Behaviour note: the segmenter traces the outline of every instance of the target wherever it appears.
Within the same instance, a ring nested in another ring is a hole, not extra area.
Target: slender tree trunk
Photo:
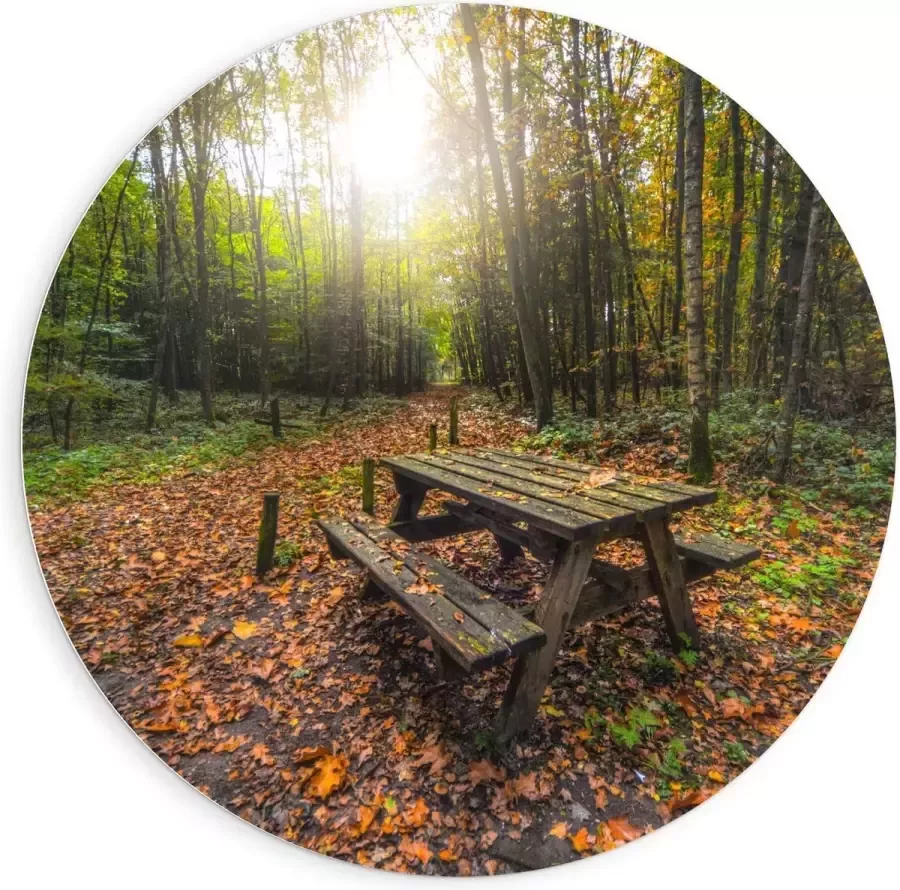
[[[745,143],[741,119],[741,109],[732,99],[729,106],[732,141],[733,173],[733,205],[730,225],[729,248],[727,267],[724,283],[722,309],[722,369],[721,384],[722,392],[727,393],[731,391],[733,386],[733,364],[732,349],[736,312],[737,289],[742,243],[744,208],[744,171]]]
[[[169,334],[169,319],[168,314],[170,282],[169,235],[169,198],[162,152],[160,130],[158,126],[151,131],[148,139],[150,150],[153,181],[153,195],[156,229],[156,274],[157,296],[160,310],[159,333],[151,381],[151,388],[145,427],[148,434],[153,429]]]
[[[765,376],[767,360],[768,346],[765,341],[765,329],[766,287],[768,274],[769,232],[774,173],[774,163],[775,141],[770,133],[766,130],[763,159],[763,184],[757,224],[757,237],[753,291],[751,301],[750,335],[748,361],[748,379],[755,390],[759,389]]]
[[[793,340],[791,352],[791,362],[782,395],[782,405],[779,424],[780,438],[777,456],[772,479],[779,483],[784,483],[791,463],[793,436],[801,389],[804,380],[806,365],[806,354],[810,323],[816,288],[816,278],[824,215],[824,204],[818,192],[814,190],[812,198],[806,251],[803,266],[795,321],[793,328]]]
[[[578,171],[574,181],[575,213],[578,238],[579,287],[584,310],[586,412],[589,417],[597,417],[597,391],[594,358],[596,343],[590,260],[590,235],[587,208],[589,186],[585,172],[590,156],[584,112],[584,89],[582,84],[583,70],[580,43],[580,21],[571,17],[569,21],[572,46],[572,91],[570,100],[573,122],[579,141]]]
[[[690,447],[690,470],[697,481],[706,482],[711,478],[713,465],[708,426],[709,400],[707,386],[706,353],[706,334],[704,318],[702,269],[703,261],[703,160],[705,137],[702,86],[701,77],[688,69],[683,69],[686,129],[685,174],[685,251],[687,302],[688,390],[691,418]]]
[[[680,381],[681,358],[680,341],[680,329],[684,290],[683,249],[682,241],[684,218],[685,188],[685,104],[683,86],[682,78],[677,110],[675,175],[676,205],[673,233],[675,277],[671,321],[672,352],[673,356],[671,375],[673,387],[678,388]]]
[[[502,163],[494,133],[481,48],[472,8],[469,4],[460,4],[460,13],[466,35],[469,39],[466,45],[472,69],[476,95],[476,110],[484,138],[491,166],[511,290],[513,295],[527,372],[534,392],[538,429],[550,424],[553,418],[552,396],[541,371],[540,348],[537,321],[533,314],[522,277],[518,244],[512,225]]]

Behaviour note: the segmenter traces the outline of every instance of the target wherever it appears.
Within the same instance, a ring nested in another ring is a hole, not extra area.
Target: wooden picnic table
[[[688,594],[687,582],[722,567],[730,568],[756,557],[759,551],[721,539],[700,536],[690,540],[674,536],[668,524],[672,514],[715,501],[717,492],[672,480],[647,480],[575,462],[490,448],[470,448],[381,459],[380,463],[392,472],[399,497],[390,528],[410,542],[420,542],[487,528],[496,537],[503,560],[515,558],[525,548],[552,565],[533,618],[546,635],[546,644],[517,658],[501,710],[497,736],[507,741],[532,723],[549,680],[566,628],[579,625],[653,595],[658,597],[669,636],[677,650],[700,642]],[[642,543],[647,563],[628,570],[597,558],[602,543],[633,536]],[[428,491],[444,491],[458,499],[445,502],[446,512],[436,516],[418,517]]]

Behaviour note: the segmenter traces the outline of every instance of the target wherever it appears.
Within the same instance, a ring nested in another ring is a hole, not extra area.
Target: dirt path
[[[430,421],[445,422],[450,390],[436,390],[364,429],[348,421],[321,440],[272,446],[252,464],[169,479],[160,484],[101,489],[87,502],[32,513],[35,540],[50,590],[71,638],[112,704],[161,758],[217,802],[260,827],[313,849],[369,865],[439,874],[485,874],[549,864],[608,849],[658,827],[738,773],[788,725],[820,681],[822,672],[786,669],[781,637],[725,608],[730,601],[747,611],[767,597],[739,576],[721,575],[697,588],[693,599],[707,646],[697,664],[670,658],[656,604],[647,603],[569,635],[534,732],[503,756],[492,749],[490,730],[509,671],[505,667],[455,686],[437,686],[423,633],[396,608],[360,600],[361,577],[355,567],[332,562],[311,521],[315,516],[357,510],[361,458],[422,449]],[[511,604],[533,597],[546,568],[529,557],[502,568],[490,537],[478,535],[431,545],[436,553]],[[281,492],[281,536],[299,547],[296,560],[257,583],[252,575],[261,492]],[[465,444],[507,445],[525,431],[520,423],[496,411],[466,406],[460,431]],[[829,612],[826,645],[849,631],[859,607],[852,605]],[[379,471],[376,495],[379,517],[387,520],[392,492],[389,476]],[[808,630],[794,613],[784,609],[785,640]]]

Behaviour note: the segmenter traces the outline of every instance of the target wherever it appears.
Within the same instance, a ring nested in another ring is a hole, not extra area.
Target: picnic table
[[[370,583],[389,595],[430,631],[441,677],[448,678],[493,666],[510,657],[517,657],[500,711],[497,733],[500,741],[508,741],[532,723],[546,689],[565,631],[650,597],[658,597],[669,638],[677,650],[701,644],[688,593],[688,583],[720,569],[733,569],[760,556],[756,548],[708,535],[674,535],[668,523],[673,514],[714,502],[717,492],[673,480],[649,480],[572,461],[490,448],[468,448],[380,459],[380,464],[392,472],[398,498],[390,526],[379,526],[370,518],[320,522],[334,555],[352,558],[369,570]],[[503,561],[515,559],[524,549],[552,564],[532,620],[471,584],[411,544],[487,529],[495,538]],[[629,569],[601,559],[603,544],[631,536],[643,545],[646,563]],[[418,516],[426,495],[434,489],[455,496],[444,502],[443,514]]]

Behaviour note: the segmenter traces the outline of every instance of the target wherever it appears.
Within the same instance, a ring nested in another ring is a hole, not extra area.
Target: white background
[[[369,9],[374,1],[187,0],[42,2],[5,6],[1,54],[0,265],[5,347],[0,355],[0,500],[4,518],[0,538],[0,656],[2,660],[0,845],[5,886],[176,887],[267,887],[272,882],[331,887],[346,883],[399,885],[399,878],[342,864],[277,841],[206,801],[144,748],[96,689],[63,633],[42,581],[26,521],[20,467],[21,393],[33,329],[53,269],[79,219],[109,173],[154,122],[205,80],[268,43],[327,19]],[[898,548],[895,516],[876,582],[845,653],[802,716],[761,760],[711,801],[661,831],[621,850],[557,870],[512,878],[522,888],[562,879],[584,888],[605,881],[623,887],[841,886],[895,886],[896,876],[898,709]],[[640,0],[542,2],[535,4],[610,26],[684,61],[735,98],[790,150],[820,189],[853,243],[876,300],[896,369],[900,346],[898,207],[898,15],[895,2]]]

